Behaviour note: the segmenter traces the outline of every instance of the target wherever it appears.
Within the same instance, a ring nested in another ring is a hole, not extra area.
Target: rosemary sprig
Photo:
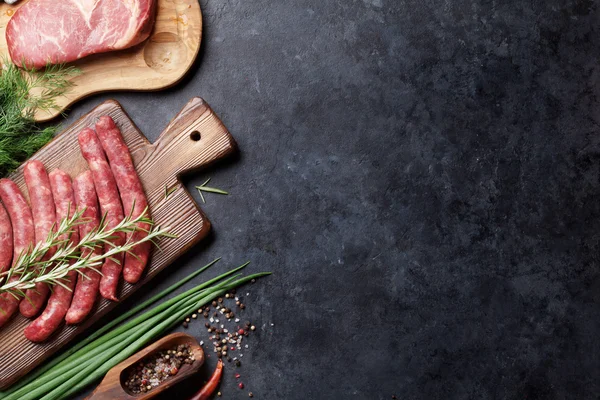
[[[199,186],[195,186],[198,191],[203,202],[204,203],[206,203],[203,193],[203,192],[207,192],[212,193],[223,195],[228,195],[229,193],[223,190],[216,188],[205,186],[210,182],[211,178],[208,178],[204,183]]]
[[[173,187],[170,189],[168,188],[166,184],[165,185],[165,200],[168,199],[169,196],[177,190],[177,187]]]
[[[158,226],[153,226],[153,221],[146,216],[146,212],[135,218],[129,215],[113,228],[108,228],[106,218],[102,218],[98,228],[81,238],[78,243],[72,243],[68,238],[78,225],[87,222],[82,216],[84,211],[77,211],[72,217],[63,219],[55,231],[50,233],[44,242],[40,242],[34,247],[20,256],[14,267],[0,275],[0,294],[8,293],[17,298],[24,297],[26,290],[35,288],[36,284],[42,282],[67,288],[63,281],[71,271],[76,271],[84,276],[82,269],[89,268],[100,273],[96,268],[100,266],[105,259],[109,259],[120,253],[128,253],[139,244],[149,241],[155,243],[156,238],[163,237],[172,238],[176,237],[168,232],[169,228],[162,229]],[[111,241],[117,233],[128,233],[139,229],[137,224],[145,223],[151,226],[147,236],[137,241],[129,240],[124,244],[117,247]],[[110,246],[108,250],[95,255],[93,250],[97,248],[104,248],[105,243]],[[56,251],[50,258],[44,259],[49,250],[55,247]],[[86,256],[82,256],[82,248],[91,250]]]

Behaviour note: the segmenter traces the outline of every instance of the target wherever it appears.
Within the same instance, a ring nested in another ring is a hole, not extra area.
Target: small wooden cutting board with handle
[[[69,127],[31,158],[43,161],[48,171],[59,168],[67,172],[73,177],[87,169],[87,165],[79,150],[77,135],[85,127],[93,127],[100,116],[109,114],[120,128],[128,145],[149,201],[152,217],[157,225],[170,228],[170,232],[178,236],[174,239],[162,238],[158,244],[161,250],[154,249],[145,277],[134,286],[123,282],[118,296],[122,300],[126,298],[206,236],[210,228],[210,223],[180,181],[180,176],[184,173],[200,169],[233,152],[236,146],[232,136],[209,106],[201,98],[193,98],[168,125],[155,143],[150,143],[116,101],[110,100],[103,103]],[[94,313],[81,326],[63,326],[45,344],[36,344],[28,341],[23,334],[23,330],[30,321],[18,314],[10,323],[0,329],[0,389],[6,388],[35,367],[116,306],[116,303],[104,299],[98,303]],[[27,195],[21,167],[10,176]]]

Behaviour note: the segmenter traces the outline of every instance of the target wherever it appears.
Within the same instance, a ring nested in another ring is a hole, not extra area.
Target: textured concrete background
[[[154,140],[173,115],[193,96],[202,96],[218,113],[239,143],[241,156],[188,178],[190,189],[210,176],[214,185],[231,191],[230,197],[208,196],[204,209],[214,225],[214,236],[159,277],[146,296],[172,283],[218,255],[224,260],[209,276],[250,259],[250,271],[271,270],[276,274],[242,290],[249,293],[245,317],[259,325],[258,334],[248,339],[240,372],[247,389],[238,389],[230,367],[221,390],[224,398],[246,399],[250,390],[260,399],[390,399],[394,393],[401,399],[596,399],[600,390],[600,274],[598,260],[600,192],[599,12],[595,1],[477,1],[355,0],[333,1],[201,0],[205,18],[202,52],[196,67],[183,83],[165,92],[95,96],[74,107],[67,121],[72,121],[107,97],[119,99],[146,136]],[[207,336],[202,320],[187,330],[205,341]],[[185,387],[164,398],[186,398]]]

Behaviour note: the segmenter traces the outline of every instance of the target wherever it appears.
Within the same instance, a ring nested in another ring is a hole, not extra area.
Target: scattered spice
[[[240,316],[236,316],[230,307],[238,306],[237,313],[241,313],[247,307],[243,302],[244,298],[236,296],[235,291],[232,290],[213,301],[208,305],[199,309],[197,314],[192,314],[190,319],[197,319],[201,313],[205,320],[204,325],[209,335],[208,338],[212,344],[212,352],[218,359],[218,363],[221,364],[226,360],[234,363],[237,368],[241,367],[242,349],[249,349],[248,344],[243,343],[244,338],[249,336],[251,332],[256,331],[256,326],[246,319],[240,326]],[[243,389],[245,384],[238,382],[238,386]],[[240,373],[235,374],[236,379],[240,379]],[[253,397],[252,392],[248,392],[248,397]],[[209,346],[209,341],[206,341],[206,345]],[[212,354],[207,354],[207,359]],[[245,296],[249,296],[248,292]],[[204,345],[203,341],[200,345]],[[220,392],[216,394],[220,396]],[[240,353],[235,354],[236,351]]]
[[[134,394],[144,393],[151,390],[170,377],[176,375],[183,364],[193,364],[195,358],[189,345],[185,344],[168,350],[163,350],[139,362],[136,366],[132,368],[125,383],[127,388]]]

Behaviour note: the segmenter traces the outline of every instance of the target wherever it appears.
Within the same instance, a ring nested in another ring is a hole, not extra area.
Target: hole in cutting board
[[[190,139],[193,141],[199,141],[201,138],[201,134],[197,131],[193,131],[190,135]]]

